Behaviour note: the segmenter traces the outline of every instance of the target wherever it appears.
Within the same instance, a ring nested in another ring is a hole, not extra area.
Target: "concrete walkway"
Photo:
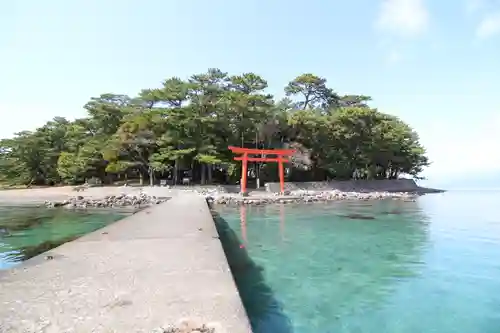
[[[218,322],[230,333],[251,333],[248,320],[232,277],[212,219],[204,199],[191,193],[179,193],[176,197],[158,206],[152,207],[25,262],[16,268],[0,272],[0,333],[39,332],[53,333],[58,332],[118,332],[122,333],[151,332],[158,327],[177,322],[181,317],[191,317],[206,322]],[[46,259],[47,255],[53,256],[51,260]]]

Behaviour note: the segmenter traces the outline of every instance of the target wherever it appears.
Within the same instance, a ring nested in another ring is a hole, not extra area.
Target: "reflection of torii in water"
[[[243,243],[247,244],[247,239],[246,224],[247,220],[246,219],[246,205],[241,205],[240,208],[240,224],[242,235],[242,239]]]
[[[247,206],[245,205],[241,205],[240,208],[240,222],[241,234],[242,242],[245,246],[248,242],[247,233]],[[280,223],[280,228],[281,240],[284,241],[285,239],[285,205],[280,203],[279,207]]]

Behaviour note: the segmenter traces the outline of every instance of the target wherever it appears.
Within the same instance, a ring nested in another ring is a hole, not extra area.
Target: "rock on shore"
[[[226,333],[221,324],[217,322],[214,322],[205,324],[201,324],[197,321],[192,319],[181,319],[177,325],[165,327],[165,328],[161,327],[153,331],[153,333]]]
[[[58,207],[64,207],[70,209],[100,208],[134,207],[141,207],[159,204],[168,200],[166,197],[161,197],[151,196],[141,192],[139,195],[124,194],[108,196],[100,199],[92,198],[86,198],[82,196],[76,196],[66,200],[60,201],[46,201],[45,206],[49,208]]]

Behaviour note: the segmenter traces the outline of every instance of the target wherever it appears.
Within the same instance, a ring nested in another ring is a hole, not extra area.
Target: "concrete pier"
[[[204,199],[192,193],[178,193],[175,197],[160,205],[149,208],[104,228],[31,259],[16,268],[0,272],[0,333],[39,332],[104,332],[130,333],[137,332],[151,332],[159,327],[174,324],[181,318],[190,317],[205,322],[218,322],[229,333],[250,333],[251,329],[230,271],[211,216]]]

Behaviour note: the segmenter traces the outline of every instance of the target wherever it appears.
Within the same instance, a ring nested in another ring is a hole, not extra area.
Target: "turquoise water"
[[[65,209],[47,209],[43,207],[25,206],[0,206],[0,270],[12,267],[23,261],[57,246],[116,221],[131,213],[126,211],[101,211],[97,210],[79,211],[73,211]]]
[[[230,265],[255,333],[303,332],[308,333],[347,332],[420,333],[425,332],[448,333],[500,333],[500,192],[448,192],[448,193],[423,196],[416,202],[389,201],[247,207],[219,207],[216,221]]]

